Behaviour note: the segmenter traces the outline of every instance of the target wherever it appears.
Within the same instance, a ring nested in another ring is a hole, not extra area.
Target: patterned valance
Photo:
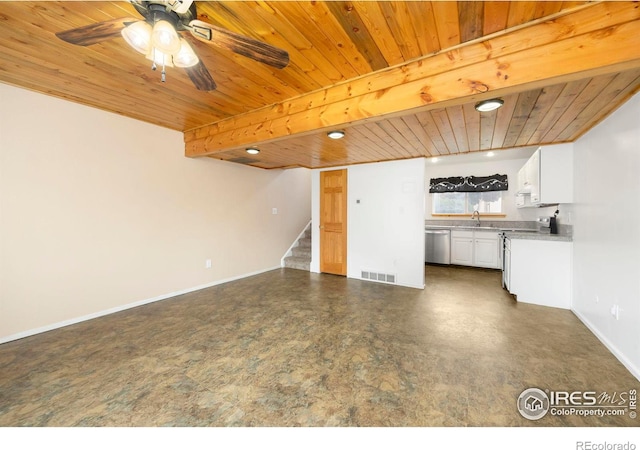
[[[508,184],[507,175],[502,175],[496,174],[496,175],[481,177],[472,176],[462,177],[462,176],[442,178],[431,178],[429,193],[458,192],[473,192],[496,191],[508,190]]]

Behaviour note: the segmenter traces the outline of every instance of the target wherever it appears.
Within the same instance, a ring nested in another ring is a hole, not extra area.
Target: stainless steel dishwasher
[[[446,229],[441,229],[425,228],[425,263],[450,264],[450,230]]]

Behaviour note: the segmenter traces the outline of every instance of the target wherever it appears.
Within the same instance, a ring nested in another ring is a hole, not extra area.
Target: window
[[[475,211],[486,214],[499,214],[503,213],[502,206],[502,195],[503,191],[491,191],[487,192],[454,192],[432,193],[432,214],[471,214]]]
[[[508,191],[508,182],[507,175],[496,174],[489,176],[452,176],[441,178],[431,178],[429,184],[429,193],[433,194],[432,201],[432,214],[471,214],[475,211],[485,214],[503,214],[502,203],[503,191]]]

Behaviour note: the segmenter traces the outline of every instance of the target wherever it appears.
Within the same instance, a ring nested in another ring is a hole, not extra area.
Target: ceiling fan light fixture
[[[345,132],[340,130],[335,130],[327,133],[327,136],[332,139],[340,139],[344,137],[345,136]]]
[[[152,27],[146,21],[137,21],[122,29],[121,34],[125,40],[133,49],[144,55],[148,55],[151,48],[151,39]]]
[[[180,50],[173,57],[173,62],[176,67],[186,68],[194,66],[199,62],[199,59],[189,44],[184,39],[180,39],[181,45]]]
[[[497,109],[504,105],[504,100],[497,98],[493,99],[486,100],[476,103],[475,109],[480,112],[489,112]]]
[[[246,151],[247,153],[252,155],[256,155],[260,153],[260,150],[256,148],[247,148]]]
[[[176,53],[180,50],[181,44],[180,39],[173,25],[168,20],[158,20],[153,26],[151,38],[151,42],[153,46],[162,52],[171,55]]]
[[[160,69],[162,83],[166,81],[166,68],[176,66],[184,68],[193,85],[200,91],[207,92],[215,90],[217,86],[209,71],[196,54],[197,48],[181,39],[180,35],[189,30],[197,39],[278,69],[284,69],[290,61],[288,52],[265,42],[259,37],[255,38],[239,34],[197,19],[199,17],[206,18],[206,14],[199,15],[194,0],[129,0],[133,7],[145,20],[139,20],[133,17],[123,17],[101,21],[55,33],[56,37],[67,43],[84,47],[122,36],[129,46],[152,62],[151,69],[155,71]],[[215,33],[216,39],[211,39]]]

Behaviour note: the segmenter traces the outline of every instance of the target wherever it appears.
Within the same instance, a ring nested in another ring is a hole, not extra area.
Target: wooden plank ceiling
[[[197,3],[198,19],[282,48],[290,54],[290,65],[280,70],[194,39],[189,40],[217,83],[216,91],[197,91],[183,69],[168,68],[165,84],[147,61],[119,38],[85,47],[71,45],[54,37],[56,32],[116,18],[140,16],[128,2],[0,2],[0,81],[184,132],[186,156],[207,156],[264,168],[310,167],[316,168],[417,157],[427,157],[574,141],[640,89],[640,6],[636,2],[421,1],[353,2],[225,1]],[[473,107],[478,100],[500,96],[505,105],[495,112],[479,113]],[[347,137],[337,141],[326,138],[327,130],[343,129]],[[246,147],[259,147],[260,155],[247,155]]]

